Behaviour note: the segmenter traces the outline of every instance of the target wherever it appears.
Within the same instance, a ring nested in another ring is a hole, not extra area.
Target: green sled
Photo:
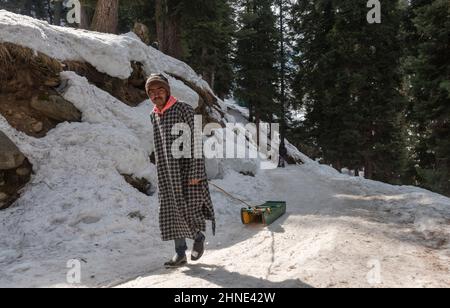
[[[286,201],[269,201],[264,204],[260,206],[250,207],[241,209],[241,217],[243,224],[247,225],[250,224],[255,224],[270,225],[280,217],[286,213]]]

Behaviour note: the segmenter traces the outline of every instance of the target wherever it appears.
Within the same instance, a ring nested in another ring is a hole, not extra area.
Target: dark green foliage
[[[225,98],[230,92],[233,83],[232,50],[233,37],[235,30],[234,15],[234,11],[231,6],[232,1],[228,0],[192,0],[187,2],[180,8],[183,12],[182,25],[183,23],[183,38],[185,50],[185,55],[184,60],[188,63],[208,81],[219,97]]]
[[[450,59],[449,55],[450,45],[450,3],[446,0],[435,0],[433,1],[413,1],[409,13],[412,19],[411,25],[408,29],[408,37],[413,38],[408,46],[409,56],[405,61],[408,84],[410,88],[411,104],[410,117],[417,140],[415,148],[415,157],[418,184],[441,193],[450,194]]]
[[[300,1],[293,9],[294,31],[297,36],[297,56],[296,60],[299,70],[293,85],[298,100],[301,100],[306,110],[305,124],[311,143],[319,147],[324,162],[332,164],[335,168],[365,169],[366,177],[396,183],[400,181],[406,163],[405,124],[404,116],[405,102],[399,92],[400,85],[399,66],[401,51],[399,40],[399,10],[395,2],[384,2],[382,6],[383,23],[379,24],[369,24],[366,19],[368,10],[364,1],[350,0],[322,0],[318,1]]]
[[[244,3],[240,17],[241,27],[237,33],[237,48],[235,61],[237,68],[237,90],[235,94],[240,100],[245,102],[250,109],[252,119],[267,121],[271,121],[277,112],[276,101],[278,97],[278,78],[279,72],[276,66],[278,55],[278,32],[276,26],[276,17],[271,7],[275,2],[272,0],[251,0]]]

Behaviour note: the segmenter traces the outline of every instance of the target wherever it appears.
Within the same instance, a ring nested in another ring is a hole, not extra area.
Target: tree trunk
[[[116,34],[118,26],[118,18],[119,0],[98,0],[93,20],[91,27],[91,30],[106,33],[111,33]]]
[[[366,180],[367,179],[373,179],[373,165],[370,159],[366,159],[365,164],[365,169],[364,171]]]
[[[31,16],[32,0],[23,0],[22,3],[20,13],[21,14],[29,16]]]
[[[54,14],[53,23],[54,25],[61,26],[62,12],[62,1],[55,1],[54,4]]]
[[[249,122],[253,123],[254,121],[253,122],[254,116],[254,108],[252,103],[250,103],[248,104],[249,114],[249,119],[248,117]]]
[[[283,0],[279,0],[280,18],[280,26],[279,24],[280,30],[280,62],[281,66],[280,79],[280,88],[281,92],[280,99],[281,108],[280,131],[280,146],[284,153],[286,149],[285,141],[287,124],[286,121],[286,98],[285,75],[285,67],[286,63],[285,54],[284,47],[285,49],[284,38],[284,20],[283,15],[284,13]]]
[[[45,2],[43,1],[38,1],[34,0],[33,2],[36,16],[37,20],[38,19],[49,21],[47,19],[47,14],[45,8]]]
[[[333,166],[337,171],[341,173],[342,171],[342,165],[340,160],[336,160],[334,164],[332,164]]]
[[[255,122],[257,129],[257,145],[259,149],[261,147],[260,140],[260,118],[259,111],[256,111],[255,120],[257,121]]]
[[[181,19],[179,15],[177,14],[178,15],[171,16],[168,23],[168,33],[167,31],[168,38],[167,36],[168,44],[167,42],[168,55],[169,55],[180,60],[182,56],[181,35]]]
[[[200,63],[203,64],[206,62],[207,53],[207,49],[205,45],[204,47],[203,45],[200,57]],[[209,73],[206,68],[206,67],[203,66],[202,68],[203,68],[202,74],[202,78],[209,83]]]
[[[165,38],[166,36],[166,25],[165,21],[167,12],[167,5],[166,0],[156,0],[155,3],[155,13],[156,27],[157,37],[159,49],[160,51],[164,52],[165,48],[164,42],[165,43],[164,37]]]
[[[155,9],[156,29],[159,46],[159,50],[166,54],[178,59],[181,59],[182,55],[181,34],[181,18],[180,14],[173,13],[169,10],[173,9],[170,5],[172,0],[155,0]]]
[[[215,72],[215,68],[213,68],[211,72],[210,85],[211,88],[214,92],[215,84],[216,75]]]
[[[89,15],[87,11],[86,5],[83,4],[83,2],[81,2],[80,17],[81,22],[79,25],[79,29],[83,29],[88,30],[90,27],[90,19]]]

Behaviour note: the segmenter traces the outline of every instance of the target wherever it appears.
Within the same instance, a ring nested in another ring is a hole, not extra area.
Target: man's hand
[[[189,184],[190,186],[194,186],[200,184],[201,180],[199,179],[191,179],[193,180],[189,180]]]

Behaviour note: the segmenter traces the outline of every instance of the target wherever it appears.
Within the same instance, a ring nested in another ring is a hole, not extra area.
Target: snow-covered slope
[[[10,13],[4,10],[0,10],[0,26],[1,38],[2,42],[8,42],[31,48],[44,53],[53,58],[60,60],[78,60],[88,62],[100,71],[114,77],[124,79],[129,78],[132,72],[131,63],[133,61],[144,63],[146,72],[167,72],[181,76],[203,88],[209,89],[209,85],[204,81],[186,64],[173,58],[166,56],[155,49],[147,46],[139,40],[137,36],[131,33],[121,36],[72,29],[72,28],[52,26],[46,22],[15,14]]]
[[[119,36],[55,26],[50,25],[46,22],[0,10],[0,25],[1,41],[15,44],[33,49],[58,60],[67,60],[87,62],[93,66],[100,72],[105,73],[113,77],[124,79],[129,78],[132,72],[131,62],[141,62],[147,74],[156,73],[166,73],[175,95],[181,99],[194,105],[198,103],[198,96],[188,87],[171,76],[178,76],[189,81],[201,89],[212,92],[208,84],[191,68],[183,62],[165,55],[157,50],[144,44],[133,32]]]
[[[317,164],[289,144],[290,154],[302,160],[305,164],[277,170],[258,170],[258,161],[223,162],[223,178],[211,181],[251,204],[260,204],[266,200],[288,200],[288,214],[268,228],[246,227],[240,223],[240,204],[211,187],[212,198],[216,208],[218,223],[216,238],[208,232],[208,250],[201,262],[176,271],[163,271],[160,266],[173,252],[172,243],[162,243],[159,237],[157,195],[145,196],[125,182],[122,173],[146,178],[156,186],[155,166],[148,160],[153,147],[150,120],[151,103],[146,101],[136,108],[129,107],[73,72],[65,72],[60,75],[65,85],[63,96],[83,113],[82,123],[62,123],[41,139],[32,138],[14,129],[0,115],[0,130],[13,140],[33,165],[35,174],[14,206],[0,213],[0,287],[25,286],[43,287],[76,286],[210,287],[361,286],[450,286],[449,276],[450,199],[415,187],[399,187],[338,174],[334,169]],[[188,66],[145,45],[132,35],[117,36],[50,26],[46,23],[0,10],[0,42],[10,42],[35,49],[57,59],[86,61],[102,72],[125,79],[131,74],[130,60],[143,63],[146,73],[163,72],[180,76],[201,88],[209,89],[208,85]],[[67,282],[68,260],[81,261],[81,284],[72,285]],[[193,104],[199,100],[189,87],[171,78],[178,96]],[[245,122],[246,111],[220,102],[223,111],[231,108],[226,115],[227,120]],[[239,173],[243,167],[258,171],[253,178]]]

